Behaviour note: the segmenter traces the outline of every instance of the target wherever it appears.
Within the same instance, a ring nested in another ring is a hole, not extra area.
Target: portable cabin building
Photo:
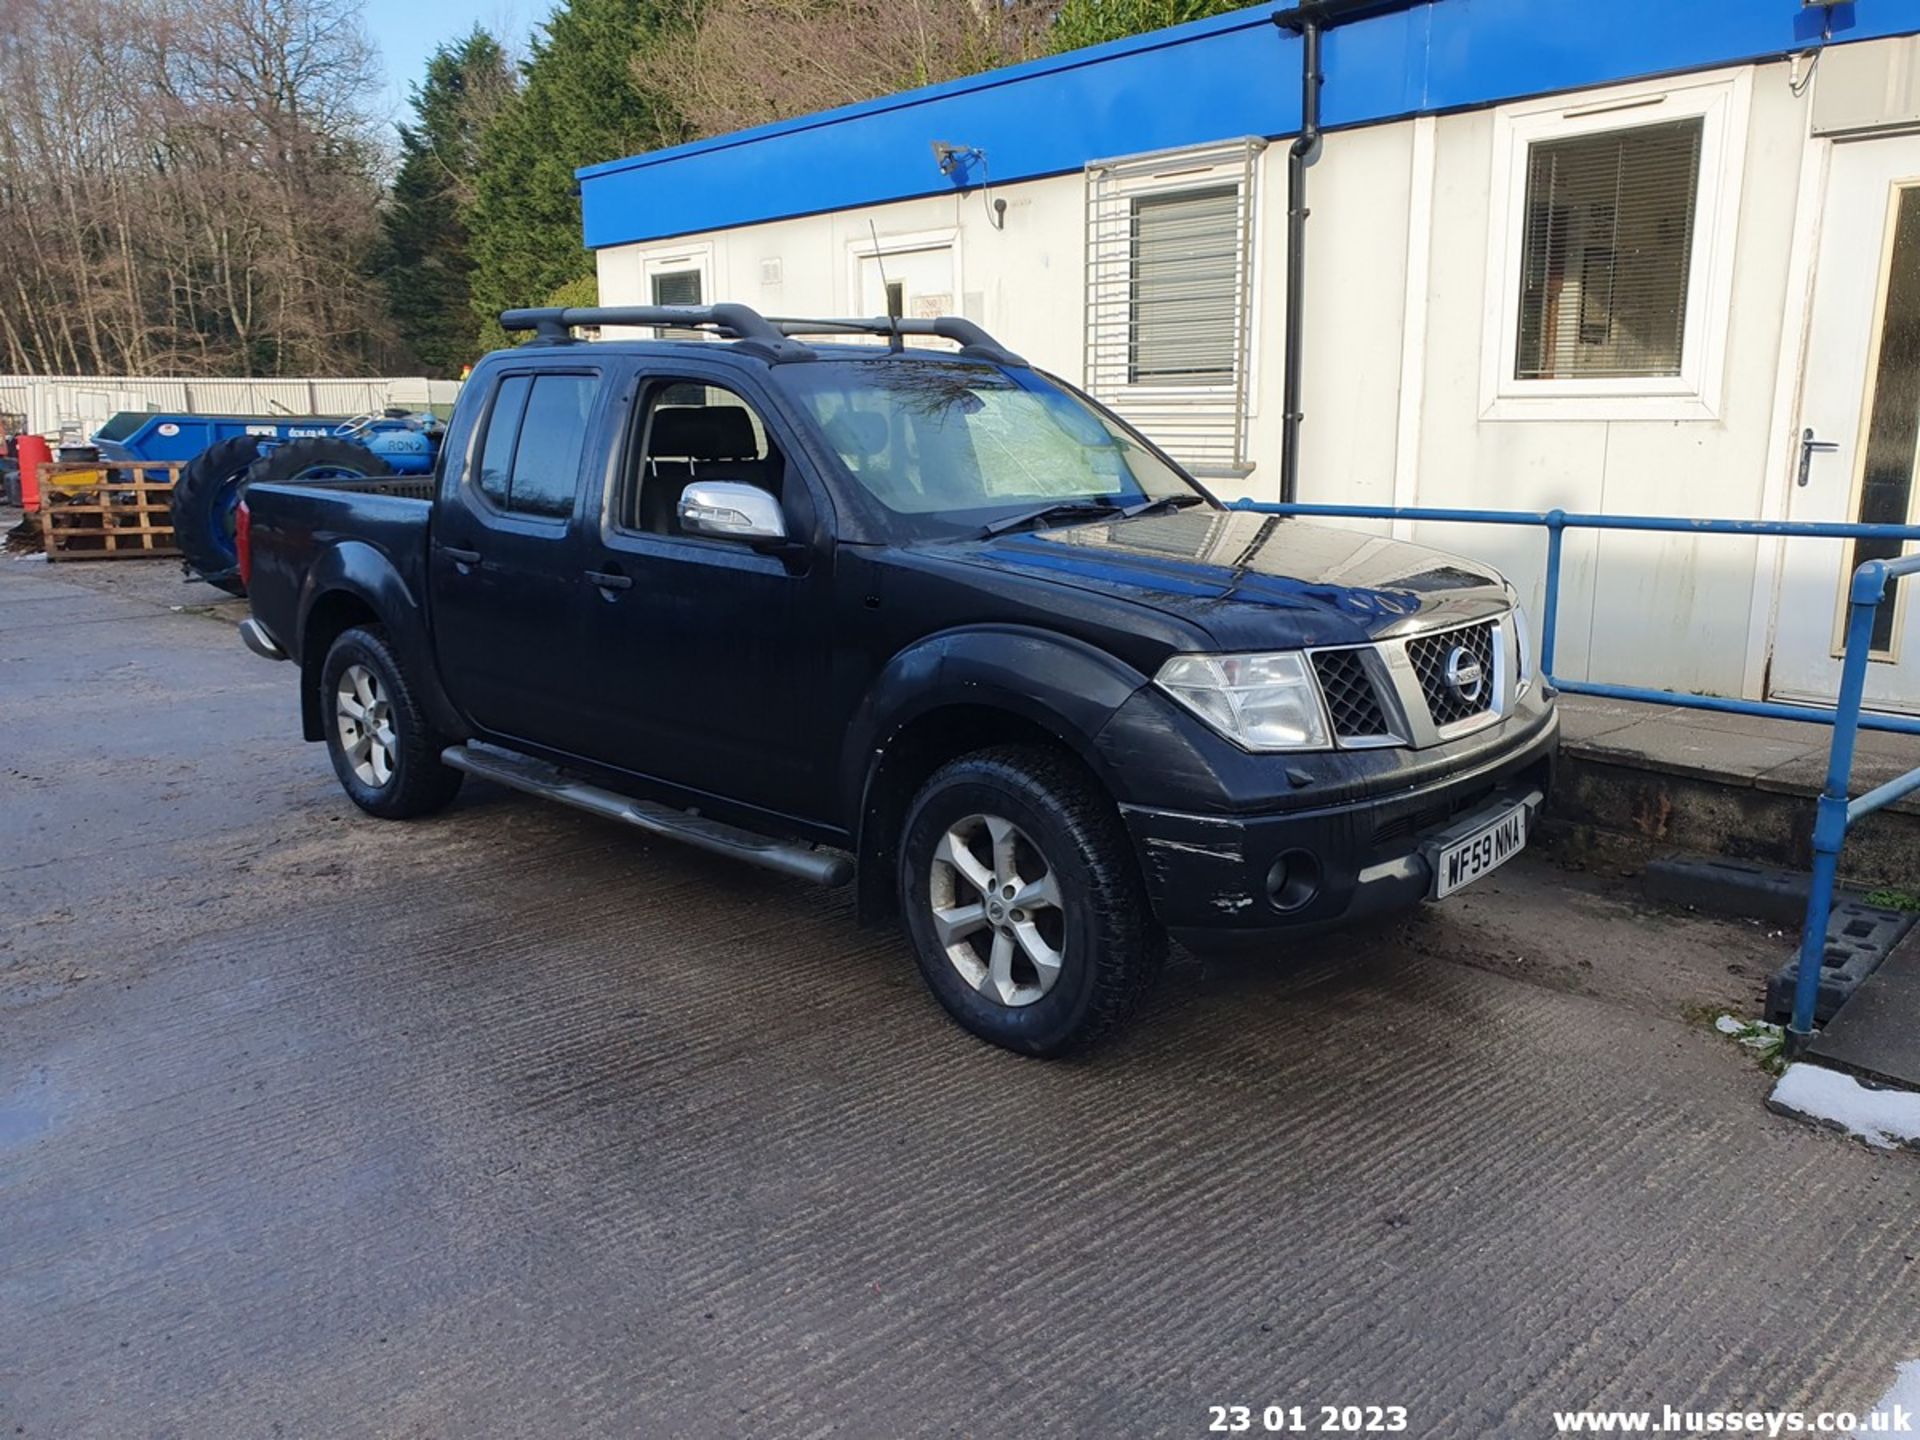
[[[1321,138],[1307,172],[1297,496],[1302,501],[1749,518],[1911,520],[1920,440],[1920,0],[1607,0],[1419,0],[1370,7],[1324,30]],[[581,170],[584,227],[605,304],[742,300],[770,314],[962,314],[1127,415],[1226,496],[1279,499],[1285,424],[1289,153],[1303,126],[1303,12],[1267,6]],[[1815,700],[1833,696],[1843,574],[1885,542],[1583,532],[1568,535],[1558,669],[1568,676],[1760,698]],[[1904,598],[1883,617],[1869,702],[1920,712],[1920,606]],[[1497,562],[1538,600],[1544,560],[1538,531],[1396,522],[1398,531]]]

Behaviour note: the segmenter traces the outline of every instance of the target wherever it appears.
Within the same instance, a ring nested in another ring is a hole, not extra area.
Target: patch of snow
[[[1772,1091],[1769,1104],[1802,1117],[1833,1124],[1880,1148],[1893,1148],[1900,1145],[1920,1146],[1920,1094],[1906,1091],[1868,1088],[1850,1075],[1803,1062],[1790,1064]]]
[[[1904,1362],[1897,1368],[1895,1382],[1869,1415],[1862,1420],[1852,1433],[1856,1438],[1901,1433],[1893,1428],[1893,1416],[1903,1415],[1909,1425],[1913,1424],[1913,1417],[1920,1414],[1920,1358]],[[1875,1425],[1875,1417],[1885,1417]]]

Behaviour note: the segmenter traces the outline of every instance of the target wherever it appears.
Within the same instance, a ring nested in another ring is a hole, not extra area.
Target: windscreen
[[[915,537],[967,532],[1001,515],[1058,502],[1105,500],[1123,504],[1198,492],[1183,476],[1111,420],[1037,373],[988,365],[889,357],[883,359],[817,362],[779,367],[779,379],[809,412],[853,481],[880,506],[894,527]]]

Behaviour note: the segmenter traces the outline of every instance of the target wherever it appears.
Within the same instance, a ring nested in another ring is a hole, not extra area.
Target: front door
[[[828,733],[825,718],[834,692],[831,551],[784,555],[736,541],[688,535],[678,521],[678,503],[685,486],[700,479],[756,485],[782,499],[790,537],[809,536],[822,507],[796,461],[790,435],[740,377],[689,361],[640,377],[623,464],[597,524],[586,535],[588,580],[578,590],[579,634],[593,665],[592,683],[581,688],[580,713],[594,737],[577,753],[682,788],[690,797],[748,797],[754,807],[807,821],[827,821],[832,810],[837,736]]]
[[[1835,145],[1817,266],[1789,511],[1794,520],[1913,523],[1920,510],[1917,462],[1920,458],[1920,134]],[[1830,701],[1837,692],[1847,581],[1859,562],[1901,554],[1899,541],[1793,539],[1783,542],[1783,578],[1771,671],[1771,692],[1777,699]],[[1920,713],[1920,608],[1909,582],[1897,588],[1878,616],[1866,687],[1867,704],[1876,709]]]

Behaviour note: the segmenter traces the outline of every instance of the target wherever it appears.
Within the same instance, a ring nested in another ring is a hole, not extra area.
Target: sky
[[[477,23],[488,29],[517,57],[525,52],[527,34],[534,20],[545,16],[551,0],[366,0],[364,13],[366,29],[378,51],[384,75],[384,90],[380,108],[384,117],[396,121],[408,118],[410,88],[422,77],[428,55],[442,43],[462,37]]]

